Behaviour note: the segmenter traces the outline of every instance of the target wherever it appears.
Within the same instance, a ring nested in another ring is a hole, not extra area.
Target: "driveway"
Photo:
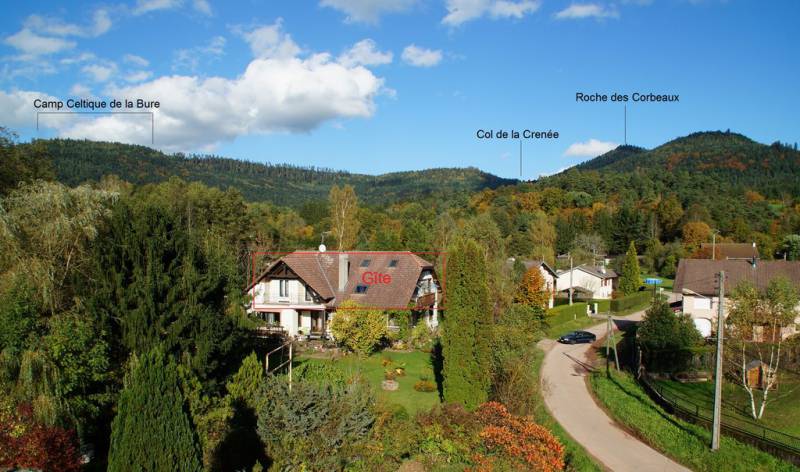
[[[541,373],[541,378],[544,401],[551,414],[572,437],[585,448],[588,453],[607,468],[615,472],[676,471],[690,471],[684,467],[651,448],[616,425],[596,403],[590,394],[585,379],[587,373],[586,356],[590,348],[591,344],[565,345],[553,341],[545,340],[539,344],[546,352]],[[596,334],[599,339],[605,334],[606,325],[604,322],[585,330]],[[643,311],[616,320],[639,321],[644,313]]]

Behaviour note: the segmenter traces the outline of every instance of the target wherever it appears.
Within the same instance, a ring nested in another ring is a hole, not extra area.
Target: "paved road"
[[[685,471],[689,470],[654,450],[618,427],[594,401],[589,392],[585,380],[587,374],[586,355],[590,347],[590,344],[564,345],[546,339],[539,345],[547,351],[542,367],[541,378],[545,403],[552,415],[573,438],[585,448],[588,453],[609,469],[616,472]],[[604,322],[586,330],[597,334],[599,339],[604,334],[606,327]],[[644,312],[639,312],[619,320],[639,320]]]

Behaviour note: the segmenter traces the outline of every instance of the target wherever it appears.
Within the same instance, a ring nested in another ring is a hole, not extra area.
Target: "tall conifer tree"
[[[491,377],[490,344],[492,313],[490,309],[487,276],[487,265],[484,253],[473,239],[458,238],[450,248],[447,266],[447,276],[448,290],[447,309],[442,326],[443,382],[444,399],[448,402],[460,403],[469,409],[473,409],[487,400]]]
[[[641,285],[640,270],[636,248],[634,242],[631,241],[623,263],[622,272],[619,282],[619,290],[622,294],[627,295],[636,292]]]

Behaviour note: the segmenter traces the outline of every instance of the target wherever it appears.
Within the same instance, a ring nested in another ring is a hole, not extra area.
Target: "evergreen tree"
[[[448,309],[442,325],[443,385],[444,400],[448,402],[460,403],[469,409],[473,409],[487,400],[490,381],[491,361],[490,343],[492,318],[489,302],[486,259],[483,252],[474,240],[458,238],[449,251],[447,272],[448,276]]]
[[[635,243],[631,241],[623,263],[622,272],[619,282],[618,290],[623,294],[626,295],[636,292],[641,285],[640,270]]]
[[[113,422],[108,467],[108,471],[201,471],[201,451],[181,392],[177,366],[159,347],[133,360],[132,370],[120,395],[116,416]]]
[[[166,352],[186,361],[207,387],[215,389],[221,386],[218,381],[230,372],[237,363],[239,351],[243,346],[242,334],[226,311],[228,307],[226,296],[231,300],[231,288],[236,286],[211,243],[202,246],[195,233],[186,230],[177,216],[169,210],[150,204],[138,209],[121,202],[114,210],[107,234],[95,246],[96,277],[88,297],[89,310],[105,324],[105,329],[121,338],[115,357],[122,361],[129,352],[142,353],[157,345],[163,346]]]

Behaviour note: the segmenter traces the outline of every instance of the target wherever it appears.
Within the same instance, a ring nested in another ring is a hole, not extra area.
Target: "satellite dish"
[[[319,252],[321,252],[321,253],[326,251],[326,246],[324,244],[320,244],[319,247]]]

